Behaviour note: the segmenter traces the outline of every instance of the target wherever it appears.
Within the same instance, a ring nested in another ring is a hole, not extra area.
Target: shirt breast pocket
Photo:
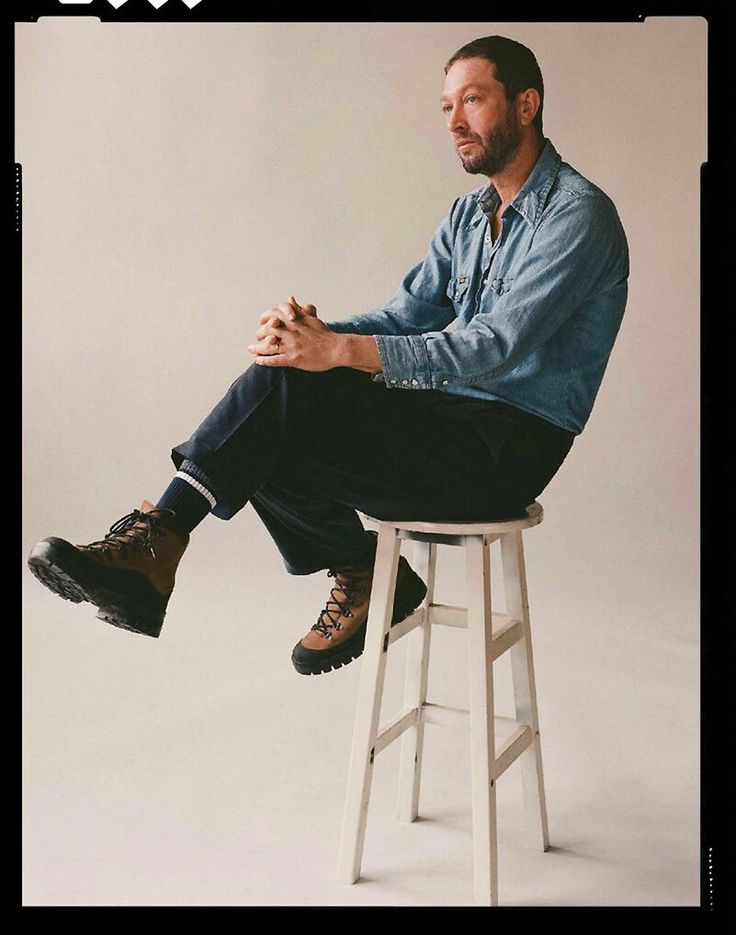
[[[467,294],[470,281],[470,277],[466,275],[450,278],[448,283],[447,292],[448,297],[456,304],[462,304]]]

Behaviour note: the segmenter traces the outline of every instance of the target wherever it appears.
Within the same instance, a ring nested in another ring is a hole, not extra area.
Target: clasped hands
[[[255,363],[264,366],[288,366],[311,371],[331,370],[336,364],[339,335],[331,330],[318,318],[315,306],[311,304],[300,306],[293,295],[288,300],[262,314],[259,319],[260,328],[255,333],[256,342],[248,346],[248,350],[253,354]]]

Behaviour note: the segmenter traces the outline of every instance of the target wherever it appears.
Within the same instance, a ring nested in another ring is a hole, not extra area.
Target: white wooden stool
[[[425,723],[466,727],[469,714],[471,740],[474,901],[475,905],[498,906],[496,810],[496,782],[511,763],[521,756],[523,794],[531,845],[547,851],[549,844],[528,605],[522,530],[542,523],[543,509],[535,500],[521,519],[492,523],[440,523],[380,520],[361,513],[365,519],[378,525],[378,539],[360,681],[340,847],[338,879],[351,885],[359,879],[375,756],[401,735],[398,818],[410,822],[417,818]],[[470,710],[426,702],[431,624],[468,628]],[[437,543],[464,547],[466,558],[467,608],[433,603]],[[391,627],[393,600],[402,539],[413,540],[412,567],[427,585],[427,594],[421,606],[403,621]],[[409,633],[404,709],[378,728],[388,647]],[[510,650],[516,718],[494,717],[493,661]],[[507,613],[492,613],[490,546],[497,539],[500,543]],[[506,738],[500,747],[495,746],[497,733]]]

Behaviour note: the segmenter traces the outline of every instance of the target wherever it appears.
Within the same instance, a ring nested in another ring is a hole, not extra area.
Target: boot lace
[[[103,539],[88,544],[85,548],[90,549],[97,549],[105,553],[112,549],[125,551],[134,548],[145,548],[155,558],[155,552],[153,546],[153,532],[157,523],[161,518],[160,514],[167,514],[173,517],[175,514],[173,510],[165,509],[160,510],[155,513],[145,512],[136,509],[115,522]]]
[[[373,571],[372,567],[361,571],[340,571],[330,568],[327,573],[328,577],[336,577],[336,586],[331,589],[330,597],[311,629],[317,631],[326,639],[333,639],[332,630],[338,631],[343,629],[343,625],[339,620],[339,616],[352,617],[352,613],[348,608],[355,605],[355,595],[359,593],[367,593],[369,589],[355,582],[368,584],[372,578]],[[336,596],[341,591],[346,595],[346,599],[341,601]]]

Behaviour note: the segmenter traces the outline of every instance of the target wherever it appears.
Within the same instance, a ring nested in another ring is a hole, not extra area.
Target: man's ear
[[[532,87],[521,92],[517,96],[516,102],[517,117],[519,122],[524,126],[531,125],[541,106],[541,97],[538,91]]]

